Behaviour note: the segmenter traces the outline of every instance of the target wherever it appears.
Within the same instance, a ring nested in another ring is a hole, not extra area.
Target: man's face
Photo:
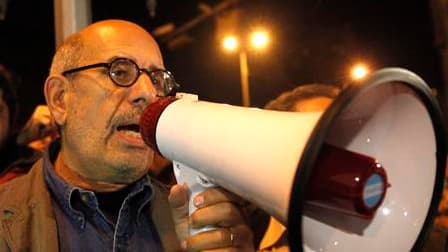
[[[3,90],[0,89],[0,150],[4,145],[6,140],[7,140],[9,133],[9,112],[8,107],[3,98]]]
[[[73,167],[81,176],[92,180],[113,183],[128,183],[133,182],[147,173],[147,169],[153,158],[153,151],[145,145],[138,130],[138,125],[141,113],[146,105],[154,101],[155,97],[155,90],[147,74],[141,74],[135,84],[129,87],[120,87],[115,85],[108,76],[106,68],[94,68],[75,73],[70,80],[71,85],[67,97],[67,116],[62,136],[64,158],[71,163]],[[160,52],[156,44],[147,34],[140,30],[121,26],[117,27],[103,27],[93,34],[89,34],[88,42],[95,53],[79,66],[104,62],[109,62],[113,59],[119,57],[129,58],[136,62],[140,68],[164,68]]]

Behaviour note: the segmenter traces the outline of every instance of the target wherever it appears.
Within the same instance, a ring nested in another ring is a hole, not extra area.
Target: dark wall
[[[320,1],[311,0],[285,1],[252,0],[242,1],[243,23],[248,26],[263,22],[269,27],[273,36],[271,47],[266,52],[257,54],[249,53],[250,81],[252,102],[253,106],[262,106],[269,100],[286,90],[298,85],[311,82],[323,82],[338,85],[349,81],[347,73],[350,66],[359,59],[365,61],[374,69],[389,66],[399,66],[407,68],[422,76],[432,86],[438,88],[442,86],[438,53],[434,47],[430,11],[427,1],[409,1],[391,0],[385,1],[356,0]],[[45,79],[54,49],[52,0],[10,0],[5,21],[0,21],[0,60],[12,68],[23,77],[23,83],[19,90],[23,113],[22,118],[26,118],[37,103],[43,103],[42,85]],[[165,44],[161,45],[167,68],[173,72],[185,91],[197,93],[202,99],[233,104],[237,105],[241,104],[238,56],[222,52],[214,36],[214,21],[210,19],[188,32],[191,42],[174,50],[169,50]],[[180,1],[170,0],[158,1],[157,16],[153,18],[149,16],[144,0],[119,1],[93,0],[92,4],[93,20],[112,18],[121,18],[139,23],[150,31],[162,24],[170,22],[180,25],[199,14],[197,6],[199,1]],[[212,5],[220,1],[207,1]]]

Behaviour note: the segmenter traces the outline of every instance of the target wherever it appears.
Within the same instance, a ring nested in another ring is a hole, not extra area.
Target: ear
[[[64,76],[57,74],[48,77],[45,82],[44,91],[46,101],[49,109],[57,125],[64,125],[66,120],[67,112],[66,110],[67,106],[67,94],[69,82]]]

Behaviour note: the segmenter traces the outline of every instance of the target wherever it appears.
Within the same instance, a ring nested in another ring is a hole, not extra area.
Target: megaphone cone
[[[419,250],[423,244],[428,230],[435,215],[443,186],[446,155],[446,138],[440,110],[430,90],[423,80],[413,73],[403,69],[389,68],[374,73],[363,83],[356,84],[343,91],[324,113],[305,148],[303,157],[299,163],[291,196],[291,208],[302,213],[298,215],[290,211],[288,217],[288,225],[290,247],[303,247],[315,251],[400,251]],[[385,168],[391,185],[381,206],[378,210],[373,220],[366,222],[357,218],[319,209],[313,209],[313,216],[320,216],[320,221],[307,217],[303,212],[310,175],[313,171],[307,167],[314,167],[319,155],[319,150],[324,142],[334,144],[345,149],[375,157]]]
[[[418,76],[404,69],[391,68],[375,72],[365,83],[355,85],[343,91],[324,113],[305,113],[268,111],[186,99],[172,100],[162,100],[147,107],[141,118],[141,132],[146,142],[168,159],[178,161],[204,174],[215,183],[251,201],[275,217],[288,228],[290,247],[291,251],[403,251],[420,248],[435,213],[442,189],[446,154],[445,136],[440,110],[427,85]],[[316,197],[318,191],[323,197]]]

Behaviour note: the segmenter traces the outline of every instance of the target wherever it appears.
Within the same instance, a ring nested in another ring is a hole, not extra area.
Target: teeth
[[[125,134],[126,135],[137,138],[141,138],[141,134],[138,132],[137,132],[130,130],[122,130],[121,132]]]

